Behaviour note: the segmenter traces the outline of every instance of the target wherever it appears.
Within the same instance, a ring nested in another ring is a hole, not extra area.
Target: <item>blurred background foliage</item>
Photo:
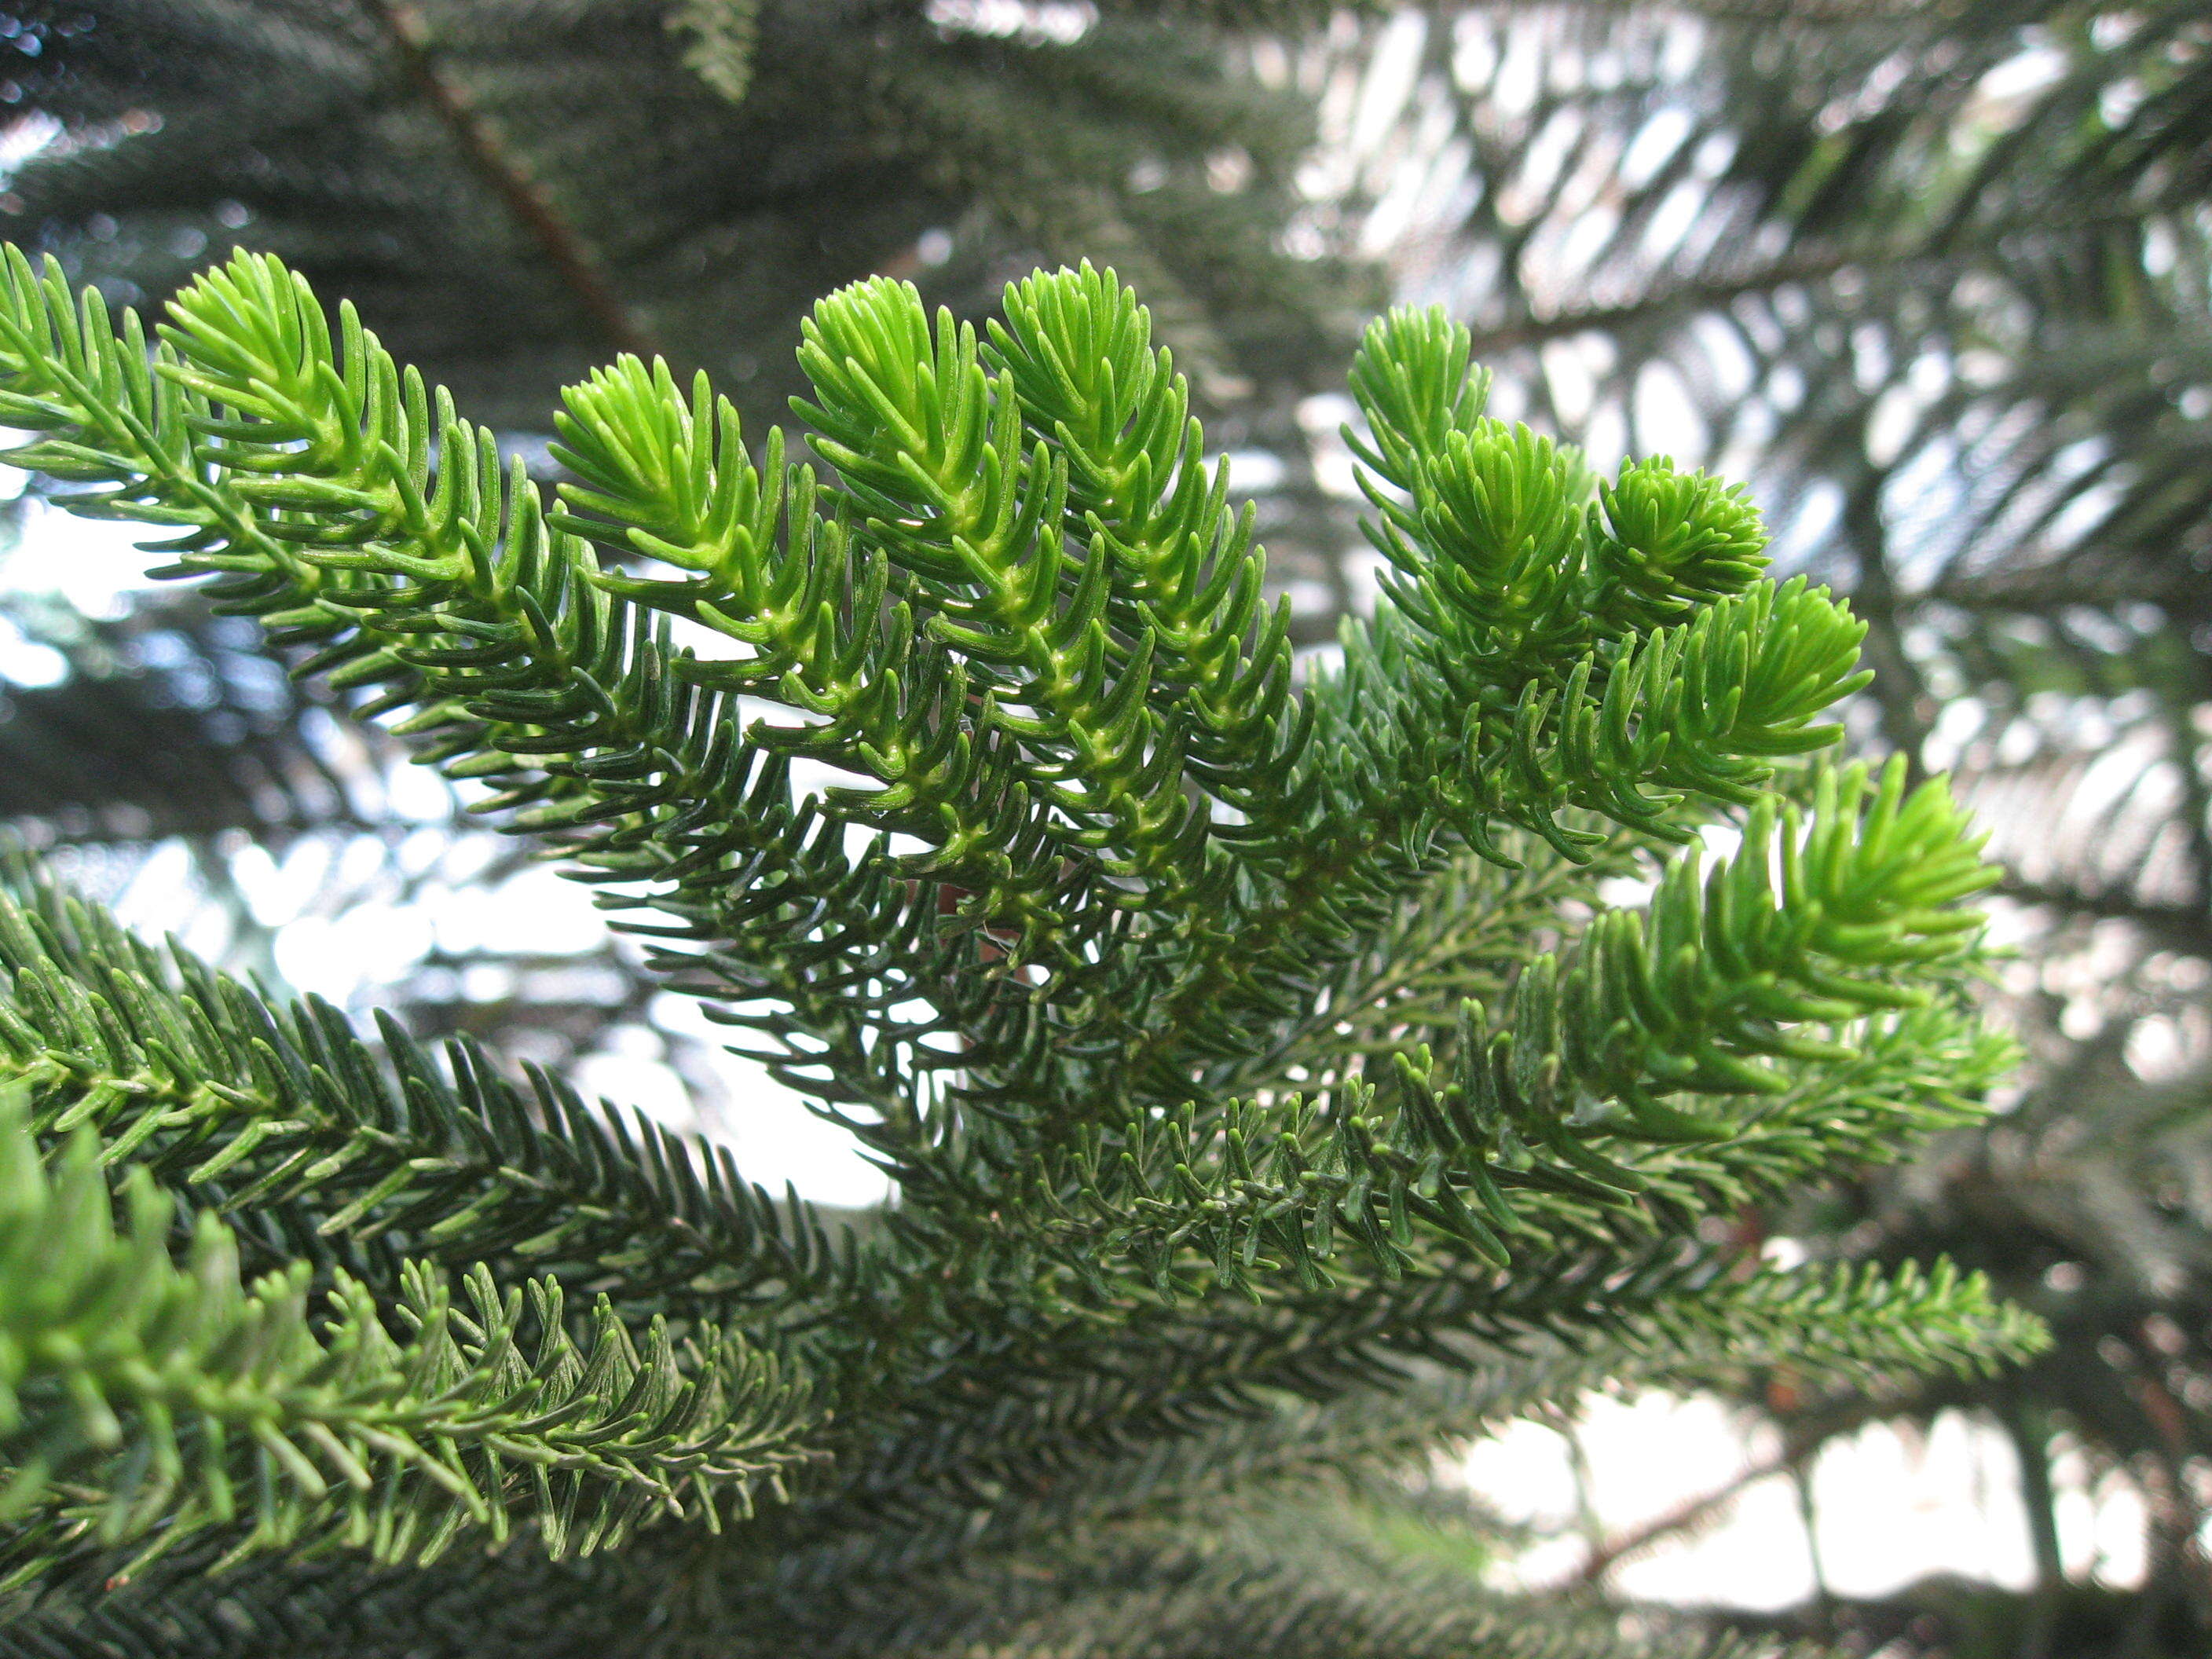
[[[1783,1613],[1731,1615],[1899,1656],[2201,1656],[2212,1646],[2212,21],[2199,1],[1781,0],[1340,9],[1288,0],[87,0],[0,8],[0,223],[125,302],[146,303],[232,244],[270,248],[361,306],[397,351],[453,384],[538,465],[552,389],[617,349],[655,349],[711,372],[758,420],[775,417],[803,307],[841,282],[890,270],[963,314],[981,314],[1009,273],[1085,256],[1117,265],[1150,299],[1232,459],[1311,648],[1373,590],[1351,543],[1340,369],[1349,332],[1388,298],[1449,305],[1499,376],[1495,409],[1585,444],[1596,465],[1658,452],[1750,482],[1786,564],[1844,588],[1873,626],[1863,739],[1962,777],[2008,868],[1997,925],[2014,951],[1990,995],[2034,1056],[2002,1116],[1904,1168],[1732,1224],[1747,1249],[1888,1261],[1948,1253],[2052,1322],[2052,1353],[1993,1382],[1874,1402],[1778,1372],[1731,1403],[1775,1449],[1746,1475],[1797,1479],[1869,1421],[1972,1413],[2014,1449],[2034,1570],[2021,1590],[1931,1577],[1880,1600],[1820,1592]],[[537,871],[376,737],[257,665],[229,621],[124,574],[115,549],[68,539],[19,500],[0,640],[0,817],[64,855],[77,880],[249,968],[575,1069],[659,1067],[667,1115],[774,1154],[752,1085],[637,974],[624,944],[557,902]],[[1639,1553],[1717,1514],[1741,1479],[1634,1534],[1593,1539],[1578,1570],[1596,1595]],[[2142,1517],[2141,1572],[2098,1572],[2068,1518],[2122,1493]],[[1437,1552],[1465,1565],[1459,1510],[1440,1498]]]

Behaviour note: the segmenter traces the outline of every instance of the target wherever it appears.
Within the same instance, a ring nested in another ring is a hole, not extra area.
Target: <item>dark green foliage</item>
[[[99,1212],[109,1173],[126,1218],[70,1252],[116,1313],[99,1346],[64,1279],[25,1303],[20,1502],[20,1651],[200,1653],[318,1630],[343,1651],[753,1653],[1674,1652],[1698,1643],[1485,1592],[1462,1571],[1308,1568],[1417,1513],[1403,1481],[1432,1448],[1583,1385],[1715,1382],[1790,1360],[1867,1388],[2033,1352],[2038,1328],[1949,1270],[1791,1273],[1747,1259],[1704,1224],[1970,1119],[2012,1056],[1970,1013],[1978,919],[1951,907],[1991,878],[1943,784],[1802,761],[1837,736],[1818,716],[1855,686],[1860,625],[1821,588],[1763,580],[1756,516],[1721,485],[1647,464],[1600,489],[1572,454],[1485,416],[1463,331],[1408,313],[1376,325],[1358,358],[1390,590],[1332,662],[1299,672],[1174,365],[1118,277],[1088,267],[1025,279],[983,334],[879,278],[822,301],[801,345],[812,462],[746,448],[732,404],[627,357],[565,395],[556,502],[343,307],[334,325],[285,265],[240,255],[172,300],[155,336],[10,249],[0,306],[0,410],[70,510],[157,525],[171,566],[398,732],[508,830],[547,839],[675,974],[887,1169],[898,1198],[843,1230],[744,1185],[727,1160],[459,1045],[435,1061],[386,1024],[372,1047],[322,1006],[281,1006],[24,875],[1,919],[0,1070],[28,1099],[8,1146],[27,1218]],[[149,1370],[216,1394],[247,1330],[270,1331],[252,1453],[211,1406],[173,1424]],[[1650,903],[1609,903],[1607,883],[1643,878]],[[234,1249],[278,1275],[241,1291]],[[799,762],[836,769],[829,787],[794,788]]]
[[[68,1139],[50,1176],[14,1101],[3,1106],[0,1273],[9,1290],[0,1349],[0,1422],[18,1444],[0,1513],[40,1517],[9,1541],[25,1571],[69,1540],[110,1548],[154,1533],[165,1548],[205,1528],[244,1527],[233,1553],[341,1543],[385,1559],[433,1560],[472,1525],[505,1538],[519,1510],[553,1556],[618,1545],[641,1519],[690,1510],[710,1522],[789,1462],[805,1397],[742,1343],[698,1327],[681,1366],[663,1320],[635,1340],[602,1297],[586,1350],[569,1340],[557,1280],[530,1281],[527,1339],[521,1289],[502,1294],[482,1267],[466,1277],[467,1313],[443,1274],[409,1263],[386,1315],[368,1285],[336,1270],[321,1328],[309,1323],[307,1262],[243,1286],[234,1237],[211,1212],[196,1217],[183,1262],[170,1263],[171,1206],[143,1165],[111,1196],[98,1140],[82,1127]],[[388,1316],[410,1334],[398,1345],[380,1322]]]
[[[0,958],[16,991],[0,1023],[8,1072],[35,1090],[34,1127],[57,1135],[84,1125],[100,1133],[108,1162],[131,1158],[183,1190],[222,1194],[226,1206],[272,1214],[290,1234],[260,1241],[279,1254],[318,1237],[370,1252],[351,1262],[356,1273],[395,1284],[399,1265],[380,1245],[395,1233],[414,1251],[457,1265],[491,1259],[504,1279],[548,1268],[593,1293],[610,1290],[696,1321],[708,1310],[761,1295],[763,1277],[784,1296],[829,1273],[826,1242],[817,1231],[736,1178],[726,1151],[702,1170],[687,1148],[643,1118],[602,1118],[553,1079],[532,1073],[527,1091],[513,1087],[478,1051],[457,1043],[441,1065],[387,1023],[379,1029],[382,1059],[357,1040],[337,1012],[318,1001],[276,1008],[175,949],[161,953],[135,940],[100,911],[40,887],[30,907],[0,900]]]
[[[472,415],[539,431],[556,388],[621,348],[708,368],[755,411],[781,407],[799,318],[817,295],[876,270],[918,275],[964,313],[988,307],[1006,268],[1102,254],[1144,283],[1217,402],[1331,373],[1352,313],[1341,266],[1285,256],[1275,237],[1296,204],[1291,179],[1312,126],[1305,100],[1231,70],[1225,47],[1252,30],[1299,30],[1330,15],[1316,0],[1133,0],[1024,25],[1001,8],[892,0],[111,0],[63,6],[30,0],[11,6],[7,105],[58,121],[64,137],[11,175],[1,204],[18,240],[53,250],[119,301],[159,301],[204,259],[239,246],[278,252],[327,291],[349,295],[402,355],[453,385]]]

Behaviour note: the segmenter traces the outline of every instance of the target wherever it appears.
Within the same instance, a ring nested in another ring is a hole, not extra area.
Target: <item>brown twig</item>
[[[1598,1585],[1616,1564],[1666,1538],[1694,1527],[1735,1500],[1745,1489],[1772,1475],[1787,1472],[1817,1448],[1813,1444],[1792,1444],[1765,1459],[1753,1462],[1723,1485],[1680,1504],[1639,1527],[1634,1528],[1596,1546],[1575,1577],[1581,1585]]]
[[[362,8],[387,36],[407,76],[453,136],[466,160],[538,246],[564,283],[615,349],[650,357],[659,347],[617,295],[593,253],[558,209],[548,191],[503,144],[495,125],[477,109],[467,88],[442,72],[434,54],[429,26],[417,8],[401,0],[359,0]]]

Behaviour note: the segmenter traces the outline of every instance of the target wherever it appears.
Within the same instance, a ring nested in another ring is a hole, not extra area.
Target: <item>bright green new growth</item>
[[[363,1651],[603,1652],[606,1627],[652,1652],[937,1652],[1048,1644],[1110,1559],[1133,1595],[1214,1512],[1293,1480],[1348,1481],[1371,1504],[1434,1443],[1603,1376],[1684,1382],[1792,1360],[1832,1384],[1990,1363],[2037,1340],[1971,1280],[1746,1269],[1698,1223],[1967,1118],[2009,1055],[1965,1010],[1985,869],[1942,785],[1800,763],[1838,735],[1817,717],[1857,685],[1858,624],[1820,588],[1765,581],[1759,519],[1739,490],[1650,461],[1597,482],[1575,454],[1487,417],[1464,330],[1403,311],[1370,328],[1352,368],[1386,592],[1331,665],[1297,672],[1258,549],[1134,296],[1090,267],[1021,281],[982,335],[880,280],[823,301],[805,333],[806,462],[774,433],[757,457],[712,387],[626,358],[566,394],[557,499],[272,258],[241,256],[179,295],[155,340],[10,252],[0,309],[0,420],[38,435],[9,459],[64,483],[68,509],[166,526],[165,550],[307,672],[358,693],[509,828],[544,836],[775,1071],[851,1128],[897,1182],[898,1200],[832,1242],[820,1217],[745,1186],[730,1163],[462,1047],[434,1059],[388,1028],[369,1046],[325,1006],[281,1007],[21,873],[0,915],[0,1078],[21,1097],[0,1126],[0,1371],[8,1565],[46,1593],[23,1651],[195,1651],[96,1592],[164,1554],[185,1573],[239,1562],[239,1619],[312,1617]],[[1419,1640],[1503,1627],[1472,1585]],[[368,1560],[422,1573],[421,1595],[395,1610]],[[556,1625],[466,1617],[459,1604],[550,1608]],[[1122,1634],[1177,1652],[1160,1607]],[[1092,1650],[1117,1653],[1113,1619],[1083,1613]],[[1335,1606],[1309,1629],[1349,1651]],[[842,775],[795,793],[794,762]]]

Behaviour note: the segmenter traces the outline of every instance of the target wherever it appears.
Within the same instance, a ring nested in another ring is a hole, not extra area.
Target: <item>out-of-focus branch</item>
[[[385,0],[360,0],[361,6],[388,38],[405,75],[449,131],[465,160],[540,248],[568,290],[617,349],[650,358],[659,350],[653,338],[621,301],[590,247],[520,158],[514,155],[495,127],[476,106],[465,87],[443,71],[434,53],[429,26],[416,6]]]

